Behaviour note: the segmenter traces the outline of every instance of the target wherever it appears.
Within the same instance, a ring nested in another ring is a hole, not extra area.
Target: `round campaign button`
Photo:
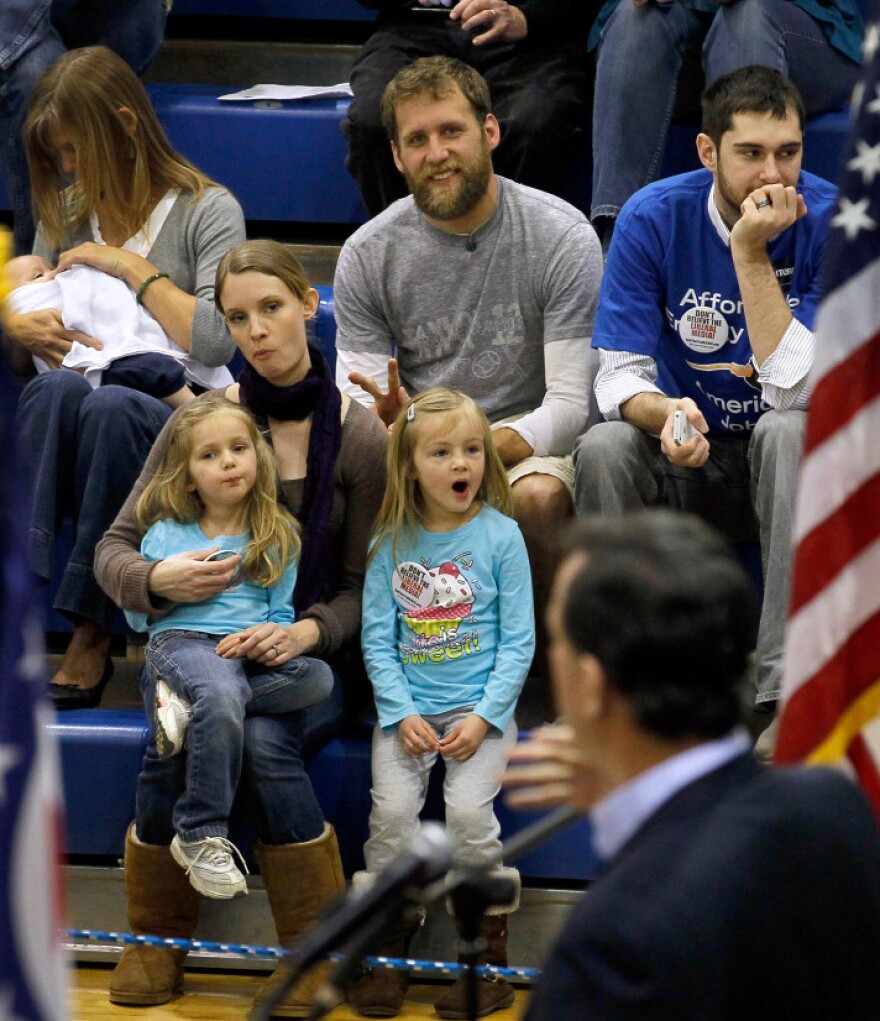
[[[679,332],[684,343],[694,352],[707,353],[718,351],[729,340],[729,329],[725,317],[715,309],[704,307],[697,307],[688,310],[680,319]]]
[[[393,573],[392,582],[392,589],[397,603],[405,610],[422,609],[431,605],[434,597],[434,580],[429,571],[420,564],[409,561],[398,565]]]

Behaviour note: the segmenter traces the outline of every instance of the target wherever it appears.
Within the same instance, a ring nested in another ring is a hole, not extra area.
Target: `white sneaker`
[[[157,751],[161,759],[169,758],[178,754],[185,745],[188,726],[192,715],[192,706],[174,691],[163,679],[158,678],[156,688],[156,710],[155,714]]]
[[[236,855],[247,873],[247,868],[239,851],[228,839],[220,837],[210,837],[194,842],[184,842],[176,834],[170,846],[171,853],[177,863],[186,870],[191,885],[204,896],[216,899],[230,899],[239,894],[247,894],[246,879],[236,865],[232,855]]]

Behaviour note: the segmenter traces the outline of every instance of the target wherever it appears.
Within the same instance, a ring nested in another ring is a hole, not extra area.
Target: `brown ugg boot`
[[[344,891],[345,883],[335,831],[331,825],[325,824],[324,834],[312,841],[285,845],[256,845],[255,850],[281,945],[289,950],[315,925],[328,903]],[[327,979],[331,970],[329,961],[314,966],[293,987],[273,1012],[272,1017],[305,1018],[309,1016],[315,994]],[[258,1004],[268,998],[286,973],[283,962],[268,979],[255,999]]]
[[[199,896],[173,858],[168,847],[142,843],[137,839],[133,823],[126,836],[124,870],[130,928],[133,934],[188,939],[194,937],[199,915]],[[185,951],[145,945],[127,945],[109,981],[109,999],[114,1004],[143,1006],[164,1004],[183,989]]]
[[[484,916],[481,925],[481,931],[486,943],[485,951],[479,955],[478,963],[504,967],[508,965],[507,945],[508,933],[508,914],[489,915]],[[514,988],[499,975],[477,975],[477,1016],[482,1017],[513,1004],[515,996]],[[466,975],[462,974],[456,981],[434,1004],[439,1017],[447,1019],[468,1019]]]
[[[396,1017],[400,1011],[409,985],[410,977],[408,971],[386,968],[366,968],[349,986],[346,993],[347,1002],[351,1009],[364,1017]],[[408,956],[410,943],[422,922],[420,918],[405,925],[402,921],[391,929],[375,955],[402,958]],[[365,872],[356,872],[352,879],[352,890],[365,892],[372,885],[373,877]]]
[[[486,945],[478,957],[477,963],[503,967],[508,967],[508,916],[519,908],[521,885],[518,869],[502,865],[497,871],[500,876],[512,881],[514,885],[513,897],[509,903],[489,908],[482,918],[480,931]],[[478,975],[477,980],[477,1016],[481,1017],[512,1005],[515,997],[514,988],[501,977],[492,975]],[[434,1004],[439,1017],[447,1019],[468,1019],[470,1015],[467,1002],[467,976],[463,973],[456,981]],[[451,913],[452,907],[448,902],[447,907]]]

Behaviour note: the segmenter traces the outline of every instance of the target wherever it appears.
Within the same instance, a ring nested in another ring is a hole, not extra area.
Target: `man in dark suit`
[[[741,728],[742,685],[755,615],[750,584],[720,538],[704,523],[681,513],[655,510],[582,526],[559,570],[548,612],[555,691],[568,726],[546,729],[520,750],[507,778],[525,805],[551,804],[564,798],[589,811],[602,873],[569,918],[530,1001],[527,1021],[656,1019],[660,1021],[805,1021],[876,1021],[880,1016],[880,839],[875,821],[858,789],[837,772],[818,768],[777,770],[758,765]]]

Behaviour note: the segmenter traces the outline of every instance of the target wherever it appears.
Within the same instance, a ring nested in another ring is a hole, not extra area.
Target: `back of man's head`
[[[775,119],[782,120],[791,112],[796,113],[803,131],[805,120],[805,111],[802,97],[793,82],[779,71],[758,65],[753,65],[738,69],[720,77],[702,94],[702,130],[720,148],[722,134],[732,128],[734,115],[746,113],[768,113]]]
[[[628,701],[638,726],[651,734],[670,741],[688,737],[710,739],[725,734],[741,719],[744,702],[743,683],[755,633],[756,601],[752,584],[722,538],[705,523],[686,513],[658,509],[633,513],[616,519],[596,518],[579,523],[571,533],[566,552],[583,560],[564,595],[563,629],[576,648],[597,658],[613,688]]]
[[[396,113],[398,105],[403,101],[416,97],[428,96],[435,100],[446,98],[457,90],[461,92],[467,100],[478,122],[482,125],[491,111],[491,99],[487,83],[476,70],[459,60],[443,56],[423,57],[401,69],[385,88],[381,103],[381,114],[382,122],[390,140],[398,143]]]

